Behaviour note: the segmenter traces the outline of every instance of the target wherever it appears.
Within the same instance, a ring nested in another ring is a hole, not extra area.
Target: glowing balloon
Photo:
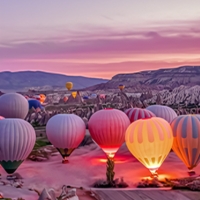
[[[166,158],[170,151],[172,147],[173,141],[173,136],[171,128],[169,123],[163,119],[162,118],[152,117],[153,118],[145,119],[141,119],[134,122],[129,126],[126,132],[126,144],[129,150],[133,155],[135,157],[146,167],[149,169],[152,174],[152,175],[156,175],[156,172]]]
[[[73,152],[75,148],[77,148],[84,138],[86,129],[84,121],[78,116],[73,114],[57,114],[48,121],[46,128],[46,133],[49,140],[58,150],[62,156],[64,158],[63,163],[67,163],[67,157]]]
[[[44,102],[46,98],[47,97],[43,94],[40,94],[40,103],[44,103]]]
[[[18,118],[25,119],[25,118],[28,113],[29,107],[27,99],[22,95],[17,93],[9,93],[5,94],[4,93],[1,97],[0,95],[0,115],[6,118]]]
[[[126,114],[119,110],[113,109],[105,109],[96,112],[92,115],[88,123],[89,131],[93,139],[102,149],[109,157],[114,157],[115,154],[118,150],[120,146],[124,143],[125,139],[125,134],[126,130],[130,123],[130,122]]]
[[[2,166],[8,174],[14,173],[21,163],[28,157],[32,150],[34,146],[36,139],[36,134],[34,129],[29,123],[24,120],[20,119],[3,119],[5,120],[0,120],[0,139],[1,137],[0,144],[0,162]]]
[[[0,116],[0,120],[5,119],[4,117]]]
[[[137,108],[131,108],[126,111],[125,112],[128,117],[129,118],[131,123],[137,120],[142,119],[154,117],[156,116],[150,111],[145,109]]]
[[[121,84],[117,87],[122,91],[125,87],[125,85]]]
[[[76,98],[77,94],[77,92],[72,92],[73,99],[74,98]]]
[[[71,90],[73,87],[73,83],[71,82],[67,82],[66,84],[66,88],[69,90]]]
[[[157,105],[150,105],[152,106],[148,106],[146,109],[150,111],[156,115],[156,117],[159,117],[164,119],[170,123],[171,123],[172,120],[177,117],[177,115],[175,111],[171,108],[167,106]]]
[[[174,140],[172,149],[176,154],[183,162],[187,167],[190,170],[197,166],[200,161],[200,122],[198,118],[194,115],[181,115],[176,118],[172,121],[171,125],[173,132]]]

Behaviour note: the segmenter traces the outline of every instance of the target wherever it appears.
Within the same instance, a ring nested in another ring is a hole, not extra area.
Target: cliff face
[[[100,84],[89,88],[92,90],[97,90],[116,89],[120,83],[125,85],[127,90],[132,92],[137,91],[141,92],[140,91],[148,89],[152,90],[173,89],[182,85],[187,86],[189,86],[200,85],[200,66],[183,66],[183,67],[167,69],[161,69],[153,71],[145,71],[129,74],[119,74],[114,76],[111,80],[106,83]]]

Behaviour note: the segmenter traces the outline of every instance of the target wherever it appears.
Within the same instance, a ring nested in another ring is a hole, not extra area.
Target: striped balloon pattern
[[[171,123],[172,120],[177,117],[177,115],[175,111],[171,108],[167,106],[157,105],[150,105],[152,106],[148,106],[146,109],[150,111],[155,114],[156,117],[159,117],[164,119],[170,123]]]
[[[129,119],[131,123],[139,119],[143,119],[148,118],[155,117],[155,114],[148,110],[139,108],[131,108],[125,111],[125,112]]]
[[[72,114],[58,114],[51,118],[50,119],[47,124],[46,128],[46,132],[48,140],[55,146],[65,160],[72,152],[73,152],[75,148],[77,148],[84,138],[86,130],[86,127],[84,122],[79,116]]]
[[[29,106],[28,102],[26,98],[20,94],[16,93],[8,93],[6,94],[2,94],[4,95],[0,96],[0,115],[6,118],[16,118],[25,119],[26,115],[28,114]]]
[[[13,173],[26,158],[28,157],[32,150],[35,144],[36,138],[36,134],[34,129],[29,123],[24,120],[20,119],[4,119],[0,121],[0,163],[7,173]]]
[[[146,167],[152,172],[152,174],[156,172],[166,158],[170,151],[172,147],[173,141],[173,137],[172,130],[169,123],[163,119],[161,118],[155,117],[151,117],[153,118],[145,119],[141,119],[134,122],[129,126],[126,132],[126,136],[125,138],[127,147],[132,154],[134,156]]]
[[[88,123],[88,127],[92,138],[102,149],[108,156],[113,157],[119,148],[125,141],[125,134],[126,130],[130,124],[130,122],[128,118],[125,113],[119,110],[115,109],[105,109],[96,112],[92,115]]]
[[[194,115],[181,115],[172,121],[171,125],[173,132],[174,141],[173,146],[173,150],[176,154],[183,162],[187,167],[190,170],[197,166],[200,161],[200,122],[198,118]]]

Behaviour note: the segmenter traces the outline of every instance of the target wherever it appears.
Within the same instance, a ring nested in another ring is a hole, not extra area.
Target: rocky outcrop
[[[133,92],[139,92],[151,90],[161,90],[166,89],[171,90],[181,85],[188,86],[200,85],[200,66],[183,66],[183,67],[167,69],[162,69],[151,71],[144,71],[135,73],[127,74],[119,74],[114,76],[111,80],[106,83],[104,83],[88,88],[91,90],[102,90],[117,89],[119,84],[122,84],[126,86],[126,91]]]

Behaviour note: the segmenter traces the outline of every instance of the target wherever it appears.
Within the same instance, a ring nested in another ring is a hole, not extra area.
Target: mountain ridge
[[[68,82],[73,82],[74,86],[74,89],[80,89],[101,83],[104,83],[108,81],[107,79],[95,78],[86,77],[82,76],[72,76],[61,74],[48,72],[40,71],[21,71],[17,72],[3,71],[5,72],[0,72],[0,89],[3,90],[24,90],[29,88],[36,87],[48,86],[54,88],[54,87],[58,87],[65,88],[65,83]]]
[[[105,83],[101,83],[95,86],[93,86],[86,89],[91,90],[100,90],[117,89],[117,88],[119,84],[123,84],[125,85],[127,90],[131,90],[132,92],[148,90],[150,89],[157,90],[168,89],[170,90],[181,85],[189,86],[200,85],[200,66],[179,66],[181,67],[173,68],[169,68],[154,70],[148,70],[134,73],[118,74],[112,77],[112,79]]]

